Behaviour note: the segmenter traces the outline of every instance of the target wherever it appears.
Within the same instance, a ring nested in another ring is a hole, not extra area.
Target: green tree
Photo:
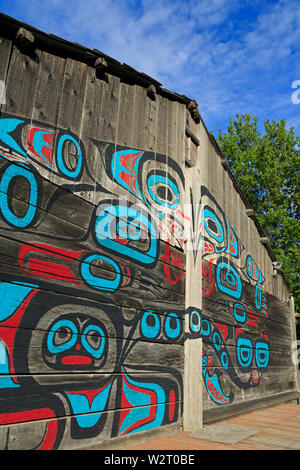
[[[293,126],[287,130],[285,119],[278,122],[266,120],[264,124],[264,134],[258,130],[258,119],[251,114],[241,115],[237,114],[234,119],[230,118],[227,132],[222,133],[221,129],[218,129],[218,135],[216,139],[224,155],[228,161],[232,172],[241,188],[255,211],[258,220],[270,243],[277,260],[282,262],[282,269],[295,298],[295,310],[300,312],[300,270],[299,266],[300,252],[300,226],[299,222],[300,216],[299,172],[300,152],[300,137],[295,135]]]

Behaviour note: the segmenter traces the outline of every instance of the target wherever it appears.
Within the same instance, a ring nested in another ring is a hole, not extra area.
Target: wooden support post
[[[202,390],[203,386],[202,375],[202,338],[186,339],[184,347],[184,386],[183,427],[184,431],[191,432],[198,430],[202,427]],[[202,302],[202,291],[200,287],[202,276],[202,253],[200,248],[195,245],[193,238],[196,234],[191,233],[191,228],[188,223],[185,229],[186,251],[186,306],[187,312],[190,306],[201,312]],[[184,212],[187,217],[192,218],[193,211],[197,211],[196,204],[200,204],[201,198],[201,174],[197,168],[190,168],[186,167],[185,170],[185,208]],[[185,316],[185,332],[189,335],[189,325],[190,321],[189,312]],[[191,207],[190,192],[192,192],[194,204]]]
[[[300,390],[299,371],[299,367],[297,355],[298,347],[297,339],[296,326],[296,322],[294,306],[294,300],[293,296],[290,296],[289,301],[290,320],[291,324],[291,340],[293,351],[293,364],[295,376],[296,389],[299,394],[299,398],[297,399],[297,403],[300,404]]]
[[[183,419],[183,430],[186,432],[193,432],[203,427],[202,416],[202,386],[203,388],[202,379],[202,338],[197,339],[187,340],[184,346],[185,361],[184,378],[184,396]]]

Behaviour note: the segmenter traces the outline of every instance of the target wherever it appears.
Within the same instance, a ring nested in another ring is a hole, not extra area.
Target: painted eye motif
[[[164,326],[166,335],[169,339],[175,340],[176,339],[180,336],[181,330],[181,324],[177,314],[175,313],[169,313],[166,318]]]
[[[258,368],[265,368],[268,366],[270,353],[269,351],[269,347],[268,343],[264,342],[257,342],[255,346],[255,357],[256,363]]]
[[[81,342],[83,346],[86,350],[90,354],[97,359],[101,357],[104,351],[106,340],[105,335],[102,329],[95,325],[88,325],[84,331]]]
[[[190,315],[190,329],[194,332],[200,332],[201,328],[201,317],[199,312],[195,311],[193,311]]]
[[[78,332],[76,327],[72,321],[68,320],[61,320],[56,323],[51,329],[48,335],[47,340],[47,346],[50,353],[55,354],[65,351],[73,347],[77,340]]]
[[[160,323],[159,316],[155,313],[154,312],[149,310],[144,313],[141,322],[141,332],[144,337],[154,339],[152,338],[157,338],[160,332]]]
[[[153,201],[163,206],[167,205],[170,209],[174,209],[178,206],[180,197],[179,191],[177,185],[168,177],[157,174],[153,175],[153,174],[148,177],[148,188],[149,194]]]
[[[209,237],[213,239],[218,243],[222,243],[224,240],[224,232],[223,227],[221,222],[213,210],[209,209],[207,206],[204,208],[203,217],[203,224],[206,231]]]
[[[250,367],[253,357],[253,347],[252,343],[250,339],[245,337],[239,337],[237,341],[237,357],[239,366],[246,368]]]

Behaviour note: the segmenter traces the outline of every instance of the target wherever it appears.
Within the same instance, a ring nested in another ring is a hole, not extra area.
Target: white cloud
[[[7,8],[12,15],[43,30],[99,50],[152,76],[163,83],[164,87],[198,100],[202,116],[211,123],[224,119],[236,112],[253,112],[269,118],[268,111],[275,116],[295,114],[295,110],[290,102],[290,85],[293,80],[300,79],[296,74],[299,61],[300,21],[300,10],[297,0],[284,0],[259,2],[255,0],[140,0],[73,0],[71,4],[62,0],[32,1],[25,4],[19,0],[12,0]]]

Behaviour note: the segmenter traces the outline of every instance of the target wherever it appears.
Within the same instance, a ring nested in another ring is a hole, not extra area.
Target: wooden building
[[[43,32],[0,14],[0,82],[3,86],[0,123],[0,449],[76,449],[102,446],[151,432],[198,429],[201,425],[251,410],[298,399],[297,365],[293,359],[292,345],[296,338],[293,299],[283,275],[274,271],[275,258],[250,206],[237,184],[216,142],[207,130],[194,100],[167,90],[152,78],[101,53]]]

